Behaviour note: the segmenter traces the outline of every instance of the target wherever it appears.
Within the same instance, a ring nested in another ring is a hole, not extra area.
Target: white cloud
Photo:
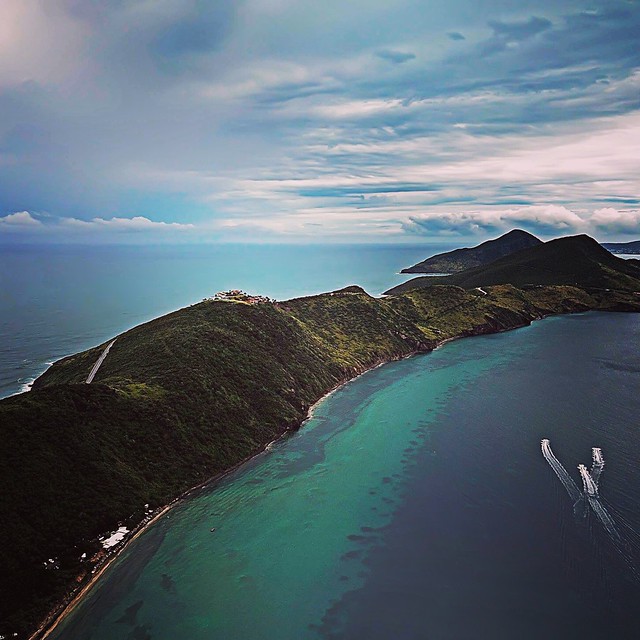
[[[100,230],[107,229],[117,231],[183,231],[195,229],[195,224],[185,224],[174,222],[156,222],[142,216],[137,216],[132,218],[126,218],[116,217],[108,219],[97,217],[87,221],[74,218],[62,218],[61,223],[71,227],[75,227],[86,230]]]
[[[370,100],[357,100],[340,102],[333,104],[325,104],[316,106],[312,110],[317,116],[340,120],[352,118],[363,118],[373,115],[400,109],[404,106],[403,101],[398,99],[374,99]]]
[[[19,212],[16,212],[0,218],[0,225],[4,226],[30,228],[42,226],[41,222],[35,218],[27,211],[23,211]]]
[[[555,205],[531,206],[522,209],[505,211],[495,215],[496,222],[509,226],[520,224],[528,224],[542,231],[564,233],[572,233],[586,230],[588,222],[583,217],[563,206]]]
[[[198,225],[186,223],[154,221],[146,217],[140,216],[129,218],[118,217],[108,218],[97,217],[90,220],[82,220],[77,218],[42,215],[36,218],[29,211],[19,211],[0,218],[0,232],[11,233],[12,239],[31,239],[36,232],[39,239],[47,241],[66,241],[96,243],[118,241],[122,240],[128,242],[148,239],[172,241],[177,238],[189,237],[188,232],[199,231],[205,234],[211,231],[210,225]]]
[[[557,205],[541,205],[516,208],[477,210],[449,213],[435,213],[410,216],[408,221],[402,225],[407,232],[419,235],[445,235],[458,236],[504,232],[516,227],[521,227],[544,236],[551,237],[581,233],[586,233],[596,237],[622,235],[640,235],[640,210],[618,210],[614,208],[603,208],[592,212],[584,210],[576,211]]]
[[[590,219],[590,222],[594,229],[613,234],[623,234],[640,236],[640,210],[630,210],[622,211],[612,208],[602,208],[594,212]]]

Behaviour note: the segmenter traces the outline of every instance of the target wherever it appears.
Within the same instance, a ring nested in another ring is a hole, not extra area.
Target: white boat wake
[[[597,481],[593,477],[584,464],[579,464],[578,468],[583,481],[584,494],[589,504],[607,532],[614,539],[619,540],[620,536],[610,515],[606,509],[602,504],[599,497]],[[598,478],[599,478],[604,462],[602,459],[602,463],[598,468]]]
[[[549,439],[542,439],[541,444],[542,454],[558,477],[567,491],[574,504],[574,514],[586,515],[585,503],[589,505],[607,532],[616,543],[620,542],[620,536],[612,518],[607,510],[601,502],[599,494],[599,481],[604,465],[604,459],[600,448],[592,448],[592,466],[590,471],[584,464],[577,465],[583,484],[583,489],[581,493],[577,486],[566,470],[552,452]]]
[[[551,448],[549,439],[542,439],[541,444],[542,454],[549,464],[567,491],[574,504],[583,497],[577,486],[564,467],[555,456]]]

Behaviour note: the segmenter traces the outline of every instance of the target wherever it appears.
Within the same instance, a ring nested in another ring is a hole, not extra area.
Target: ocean
[[[357,283],[374,296],[412,276],[398,276],[399,271],[435,253],[450,250],[454,246],[426,244],[407,246],[371,245],[237,245],[221,244],[192,246],[28,246],[0,247],[0,397],[23,391],[55,360],[96,345],[131,327],[230,288],[237,288],[279,299],[285,299],[333,290]]]
[[[302,428],[221,481],[192,495],[134,541],[51,637],[55,640],[187,639],[262,640],[452,640],[514,638],[636,639],[640,625],[640,508],[638,415],[640,408],[640,315],[590,313],[546,319],[517,331],[454,341],[430,353],[386,365],[364,374],[325,399]],[[570,482],[581,488],[577,464],[591,465],[592,447],[600,447],[606,464],[599,480],[599,498],[574,502],[540,449],[547,437]]]

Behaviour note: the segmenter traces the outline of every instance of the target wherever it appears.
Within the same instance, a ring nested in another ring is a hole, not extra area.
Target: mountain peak
[[[488,264],[498,259],[517,251],[541,244],[540,240],[528,232],[520,229],[514,229],[499,237],[482,243],[472,248],[463,248],[433,256],[411,267],[402,270],[403,273],[456,273],[468,269]]]
[[[512,229],[498,238],[493,241],[498,240],[516,237],[525,237],[534,239],[539,240],[536,236],[525,230],[521,229]]]
[[[412,288],[443,284],[460,286],[467,289],[502,284],[509,284],[519,287],[531,285],[567,285],[596,290],[640,291],[640,268],[632,261],[618,259],[588,235],[580,234],[556,239],[527,248],[502,257],[488,264],[475,267],[443,277],[431,277],[417,278],[392,289],[386,293],[399,293]]]

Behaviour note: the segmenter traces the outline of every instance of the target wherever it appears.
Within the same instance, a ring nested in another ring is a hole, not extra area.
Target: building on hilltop
[[[213,297],[204,299],[204,301],[214,301],[237,302],[241,302],[249,304],[262,304],[275,302],[276,301],[265,296],[249,294],[239,289],[233,289],[231,290],[218,292]]]

